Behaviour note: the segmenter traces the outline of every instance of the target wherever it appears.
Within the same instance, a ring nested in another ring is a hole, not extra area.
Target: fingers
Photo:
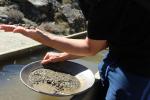
[[[17,27],[14,25],[10,25],[0,24],[0,30],[4,30],[6,32],[13,32],[13,30]]]
[[[49,58],[49,53],[48,53],[44,56],[43,60],[45,60]]]
[[[0,30],[5,30],[3,31],[7,32],[20,33],[25,36],[33,39],[37,36],[35,36],[36,34],[35,35],[36,31],[35,29],[27,29],[21,26],[10,25],[0,24]]]
[[[51,60],[49,59],[45,60],[42,60],[41,63],[43,64],[47,64],[51,62]]]
[[[19,26],[17,27],[12,31],[15,33],[25,33],[26,31],[27,30],[23,27]]]
[[[50,52],[46,54],[41,62],[42,64],[46,64],[52,62],[64,61],[63,60],[63,56],[62,58],[61,53]]]
[[[26,28],[25,30],[25,28],[21,26],[9,25],[4,24],[0,24],[0,30],[5,30],[3,31],[8,32],[21,33],[25,33]]]
[[[51,61],[50,60],[49,57],[50,59],[50,54],[48,52],[44,57],[42,61],[41,62],[42,64],[46,64]]]

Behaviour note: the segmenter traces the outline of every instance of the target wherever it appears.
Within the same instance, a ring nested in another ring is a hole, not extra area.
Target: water
[[[41,60],[44,54],[44,53],[39,53],[24,57],[21,59],[17,59],[1,63],[0,64],[0,100],[71,100],[71,97],[55,97],[42,94],[38,93],[35,92],[29,89],[24,85],[21,82],[19,76],[20,71],[23,66],[24,65],[34,61]],[[91,69],[93,72],[93,73],[97,72],[97,64],[102,57],[103,57],[103,53],[101,53],[93,57],[80,59],[74,60],[74,61],[84,65]]]

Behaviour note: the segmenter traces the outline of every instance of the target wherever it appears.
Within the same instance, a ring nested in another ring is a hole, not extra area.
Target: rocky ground
[[[43,30],[54,33],[55,34],[63,35],[67,35],[83,31],[87,30],[86,29],[86,22],[84,17],[78,5],[77,0],[0,0],[0,23],[11,24],[21,25],[27,28],[33,28],[37,27]]]

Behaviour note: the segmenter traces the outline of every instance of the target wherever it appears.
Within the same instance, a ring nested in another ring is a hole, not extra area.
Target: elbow
[[[89,50],[87,54],[87,56],[94,56],[99,52],[97,51]]]
[[[89,48],[88,51],[87,56],[94,56],[101,51],[105,49],[106,48],[93,49],[95,48]]]

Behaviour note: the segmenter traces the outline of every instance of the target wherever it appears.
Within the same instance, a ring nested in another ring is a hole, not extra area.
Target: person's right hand
[[[46,53],[46,54],[41,62],[42,64],[46,64],[51,62],[55,62],[64,61],[68,54],[66,53],[61,53],[53,52],[50,52]]]

